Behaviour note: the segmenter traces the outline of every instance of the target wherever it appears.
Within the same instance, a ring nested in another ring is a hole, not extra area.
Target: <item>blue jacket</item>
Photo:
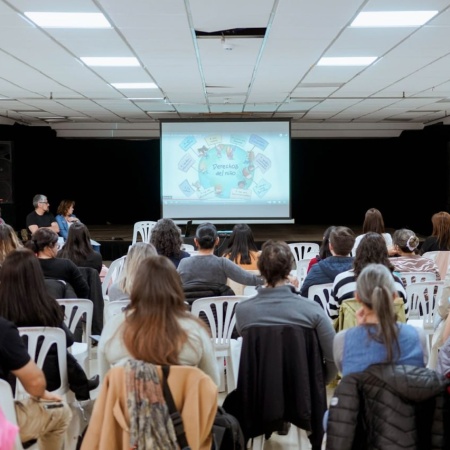
[[[329,256],[313,265],[304,280],[300,290],[300,295],[307,297],[308,293],[309,287],[313,285],[328,283],[332,283],[336,275],[340,273],[352,269],[353,257],[339,256]]]
[[[65,241],[66,240],[68,235],[69,225],[63,215],[58,214],[55,218],[59,226],[59,236],[63,237]],[[70,217],[76,217],[73,213]]]

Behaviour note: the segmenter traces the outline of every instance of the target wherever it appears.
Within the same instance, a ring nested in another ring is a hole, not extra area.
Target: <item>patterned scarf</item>
[[[152,364],[137,360],[129,359],[125,365],[125,370],[127,397],[127,402],[130,418],[130,448],[142,450],[178,450],[177,440],[174,428],[169,412],[168,407],[165,401],[156,366]]]

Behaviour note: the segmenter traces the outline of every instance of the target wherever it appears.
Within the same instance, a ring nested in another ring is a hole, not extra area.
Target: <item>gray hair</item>
[[[45,195],[41,194],[36,194],[33,198],[33,204],[34,208],[37,208],[39,202],[45,202],[47,201],[47,197]]]

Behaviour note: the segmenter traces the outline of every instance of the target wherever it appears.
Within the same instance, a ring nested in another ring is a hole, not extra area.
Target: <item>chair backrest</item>
[[[424,282],[417,282],[406,285],[407,303],[409,310],[409,319],[424,318],[424,328],[433,328],[434,311],[435,311],[444,286],[444,281],[428,281]]]
[[[230,344],[230,340],[236,323],[235,314],[235,307],[241,300],[249,298],[245,296],[222,296],[218,297],[209,297],[196,299],[191,306],[191,313],[199,318],[203,312],[208,322],[213,340],[216,349],[226,346],[227,348]]]
[[[31,357],[36,363],[38,367],[42,369],[44,364],[45,359],[51,347],[56,344],[57,352],[58,365],[60,376],[60,387],[52,392],[59,395],[66,395],[69,391],[67,368],[67,356],[66,337],[65,333],[61,328],[51,327],[18,327],[18,331],[22,338],[26,337],[28,352]],[[18,379],[16,382],[16,393],[15,398],[21,398],[29,396]]]
[[[12,424],[17,426],[17,418],[15,408],[13,393],[10,384],[6,381],[0,378],[0,395],[1,403],[0,408],[4,415],[7,420]],[[19,431],[17,434],[15,441],[15,450],[22,450],[23,448],[20,440]]]
[[[397,272],[405,287],[412,283],[418,282],[431,281],[436,281],[436,273],[432,272],[422,272],[413,271],[409,272]]]
[[[150,242],[151,232],[153,228],[156,224],[156,221],[140,221],[135,223],[134,222],[132,242],[132,245],[140,241],[148,243]]]
[[[104,323],[106,324],[108,320],[110,320],[113,316],[123,312],[125,308],[129,305],[130,301],[131,300],[118,300],[116,301],[112,301],[108,302],[105,304],[104,313]]]
[[[439,269],[441,280],[444,280],[450,268],[450,251],[431,251],[425,252],[422,256],[430,259],[435,262]]]
[[[333,283],[324,283],[322,284],[313,285],[309,287],[307,297],[313,300],[319,304],[327,313],[329,316],[329,310],[328,306],[332,291],[333,287]]]
[[[317,256],[319,253],[320,248],[319,244],[311,242],[298,242],[294,243],[290,243],[288,244],[294,257],[296,264],[303,259],[310,259]],[[298,265],[297,268],[298,271]]]
[[[307,270],[310,262],[312,258],[305,258],[307,259],[302,259],[298,261],[297,262],[297,266],[296,275],[299,281],[299,288],[300,288],[307,274]]]
[[[88,343],[89,343],[89,337],[92,332],[93,306],[94,306],[92,301],[88,299],[78,298],[72,298],[70,299],[57,299],[57,302],[64,308],[64,322],[69,329],[74,335],[76,332],[77,326],[81,320],[84,328],[83,332],[82,341]]]
[[[104,300],[107,301],[109,300],[108,294],[107,294],[109,286],[116,281],[119,275],[123,268],[126,259],[126,255],[125,255],[113,261],[112,261],[110,265],[102,283],[102,292]]]
[[[182,250],[188,252],[188,253],[192,253],[195,252],[195,248],[194,245],[188,244],[183,243],[181,247]]]

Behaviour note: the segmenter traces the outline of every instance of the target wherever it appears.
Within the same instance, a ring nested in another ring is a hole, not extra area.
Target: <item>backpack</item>
[[[213,450],[246,450],[245,441],[243,433],[239,423],[236,417],[226,412],[222,406],[218,406],[218,408],[213,426]]]

